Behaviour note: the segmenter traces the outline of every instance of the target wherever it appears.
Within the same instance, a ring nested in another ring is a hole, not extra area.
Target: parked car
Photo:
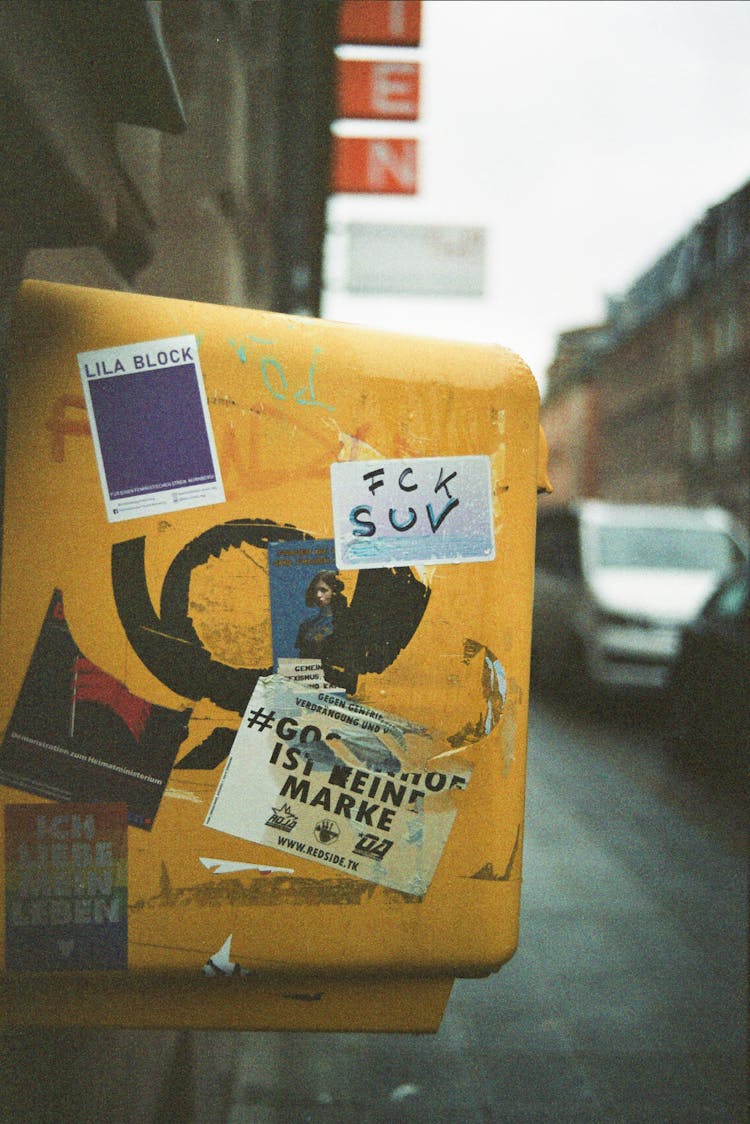
[[[667,736],[671,746],[685,756],[714,761],[737,768],[747,785],[750,757],[750,569],[746,563],[722,583],[695,619],[682,628],[678,651],[668,679],[666,695]]]
[[[575,504],[541,507],[538,514],[532,652],[532,670],[537,682],[574,686],[593,685],[606,689],[660,691],[666,686],[669,670],[678,650],[680,629],[694,618],[721,581],[747,554],[747,537],[730,514],[720,509],[617,504],[583,499]]]

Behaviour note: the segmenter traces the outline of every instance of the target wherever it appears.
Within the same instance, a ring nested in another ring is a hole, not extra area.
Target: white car
[[[592,683],[605,688],[659,690],[665,686],[671,663],[676,655],[681,626],[693,620],[719,583],[747,553],[747,537],[731,515],[721,509],[619,504],[583,499],[571,505],[540,508],[537,523],[532,668],[537,682],[581,685]]]

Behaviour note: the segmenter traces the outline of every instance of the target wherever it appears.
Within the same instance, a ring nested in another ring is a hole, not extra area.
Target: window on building
[[[726,307],[717,313],[714,323],[714,355],[716,359],[722,359],[730,356],[738,350],[741,344],[740,317],[736,308]]]
[[[692,329],[689,317],[686,312],[682,311],[676,315],[673,341],[672,358],[674,372],[681,378],[691,367],[692,359]]]
[[[743,449],[743,438],[744,420],[741,404],[735,400],[728,398],[722,398],[715,404],[714,416],[713,448],[716,459],[724,459],[735,455]]]
[[[710,428],[707,410],[703,407],[694,407],[689,419],[688,440],[688,450],[691,463],[696,464],[702,464],[708,459],[710,448]]]
[[[694,324],[691,331],[690,350],[690,366],[692,370],[698,370],[706,364],[708,357],[708,350],[706,336],[702,324]]]
[[[720,219],[716,235],[715,249],[717,264],[722,265],[730,262],[738,254],[741,244],[741,224],[739,210],[736,206],[724,207]]]
[[[669,467],[674,459],[674,404],[671,397],[661,397],[642,402],[636,412],[610,419],[608,438],[615,454],[619,473],[640,474],[644,469]]]

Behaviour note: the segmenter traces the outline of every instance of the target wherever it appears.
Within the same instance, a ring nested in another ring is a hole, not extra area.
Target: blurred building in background
[[[750,413],[750,183],[714,207],[618,299],[610,300],[606,322],[561,333],[550,370],[541,418],[550,447],[550,476],[555,487],[552,503],[584,496],[631,502],[668,502],[693,505],[720,504],[747,522],[750,515],[750,465],[747,458]]]
[[[329,192],[330,130],[334,101],[334,52],[338,3],[321,0],[139,0],[103,4],[94,0],[5,0],[0,7],[0,140],[3,158],[0,174],[0,236],[3,246],[2,280],[6,306],[22,276],[314,315],[319,311],[326,198]]]

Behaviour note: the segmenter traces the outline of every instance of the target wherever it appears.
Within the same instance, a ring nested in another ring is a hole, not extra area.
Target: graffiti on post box
[[[375,568],[391,565],[434,564],[445,562],[491,561],[494,557],[494,524],[490,461],[486,455],[359,462],[339,462],[330,466],[337,565],[343,569]]]
[[[286,372],[281,362],[274,355],[262,354],[257,360],[260,372],[265,386],[270,395],[277,400],[286,401],[290,396],[290,389]],[[313,346],[306,382],[291,393],[294,401],[299,405],[319,407],[327,411],[333,411],[334,407],[319,400],[316,395],[314,383],[317,359],[322,349],[318,346]],[[243,365],[248,359],[247,344],[261,347],[265,350],[276,347],[274,341],[246,335],[241,343],[232,339],[228,340]]]
[[[186,753],[174,766],[176,770],[194,770],[209,771],[214,769],[224,761],[229,754],[233,740],[236,735],[236,729],[231,727],[217,726],[205,739]]]
[[[505,867],[500,871],[496,870],[494,864],[491,860],[484,863],[473,873],[466,877],[482,881],[505,882],[510,881],[513,876],[514,867],[519,854],[521,839],[521,824],[517,828],[513,845]]]
[[[170,565],[162,586],[159,616],[154,610],[148,590],[145,563],[145,536],[114,544],[112,548],[112,581],[116,607],[129,642],[146,667],[165,685],[184,697],[196,700],[207,698],[224,708],[241,714],[260,676],[271,673],[271,668],[233,667],[213,659],[198,636],[189,613],[189,588],[193,569],[232,546],[248,545],[266,550],[270,541],[285,541],[312,538],[296,528],[262,520],[239,519],[212,527],[186,545]]]
[[[131,646],[145,665],[162,683],[182,696],[195,700],[206,698],[228,710],[242,714],[260,677],[272,674],[273,668],[234,667],[214,659],[198,637],[189,612],[190,581],[194,568],[232,546],[250,545],[267,551],[271,543],[302,544],[316,550],[316,539],[297,528],[268,521],[239,519],[214,526],[187,544],[170,564],[162,586],[159,615],[155,612],[147,586],[144,536],[115,544],[112,549],[112,582],[117,611]],[[327,637],[320,653],[326,682],[353,692],[360,674],[383,672],[409,642],[420,625],[431,591],[406,568],[378,570],[360,574],[346,614]],[[181,762],[182,767],[213,767],[218,763],[210,752],[211,766]],[[200,747],[196,747],[195,762],[201,759]]]
[[[442,508],[437,515],[431,501],[426,502],[425,509],[431,531],[434,535],[442,523],[450,512],[459,505],[460,499],[450,493],[449,486],[456,477],[458,472],[445,473],[444,467],[440,464],[433,490],[436,497],[442,489],[445,493],[437,507]],[[372,506],[362,505],[351,509],[350,520],[354,525],[353,534],[359,537],[371,537],[377,533],[377,527],[370,517],[372,513]],[[388,520],[392,529],[400,533],[412,530],[418,519],[417,511],[412,507],[408,507],[403,515],[393,507],[389,509]],[[367,489],[373,496],[378,489],[384,486],[386,472],[384,468],[378,467],[362,474],[362,480],[367,482]],[[398,475],[398,488],[404,492],[409,493],[417,491],[419,486],[414,480],[414,467],[408,464]]]
[[[55,800],[125,802],[130,825],[151,830],[178,748],[187,735],[190,710],[177,711],[156,705],[132,694],[124,684],[86,659],[77,646],[65,618],[61,591],[54,592],[0,748],[0,781],[10,787]]]

